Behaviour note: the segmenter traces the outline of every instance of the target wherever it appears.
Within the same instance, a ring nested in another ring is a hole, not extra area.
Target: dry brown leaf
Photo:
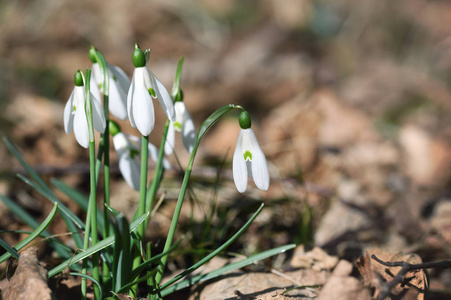
[[[377,297],[383,285],[387,282],[392,280],[401,269],[401,267],[387,267],[371,259],[371,255],[373,254],[381,260],[387,262],[404,261],[413,264],[417,264],[422,262],[421,258],[416,254],[408,254],[388,252],[378,248],[367,250],[364,257],[360,257],[356,263],[357,267],[363,278],[365,285],[375,288],[374,297]],[[397,295],[404,293],[403,299],[415,299],[422,300],[424,296],[424,293],[418,293],[418,290],[423,291],[427,288],[427,280],[425,272],[422,270],[415,270],[407,273],[404,277],[410,279],[406,285],[402,286],[399,283],[391,292],[392,294]]]
[[[295,250],[290,265],[295,268],[300,268],[311,269],[316,271],[327,270],[331,270],[337,265],[338,261],[338,257],[329,255],[319,247],[314,247],[311,251],[305,252],[304,245],[298,245]]]
[[[41,266],[37,258],[37,248],[32,247],[24,251],[20,255],[19,262],[17,268],[8,285],[5,289],[2,294],[4,300],[22,300],[30,299],[31,294],[33,299],[48,300],[52,300],[52,293],[47,284],[47,272],[44,267]]]
[[[341,260],[337,265],[331,276],[327,281],[321,291],[317,299],[318,300],[338,299],[345,300],[352,300],[357,299],[362,300],[371,299],[371,297],[368,289],[364,287],[358,279],[353,277],[349,276],[352,271],[352,264],[345,260]]]

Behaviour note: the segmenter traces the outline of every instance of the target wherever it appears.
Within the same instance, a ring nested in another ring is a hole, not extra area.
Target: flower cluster
[[[178,83],[172,98],[162,83],[147,66],[148,62],[148,52],[142,51],[136,43],[132,58],[135,67],[131,81],[122,69],[105,62],[101,65],[96,48],[90,47],[90,58],[93,63],[90,84],[90,102],[86,99],[83,74],[79,70],[75,75],[75,86],[64,109],[64,128],[68,135],[73,129],[77,142],[86,149],[89,145],[89,111],[92,115],[92,126],[101,134],[105,133],[106,123],[105,115],[100,100],[101,94],[108,95],[110,100],[109,109],[112,115],[121,120],[128,118],[132,127],[136,128],[145,138],[153,131],[155,124],[155,116],[153,99],[158,99],[167,117],[170,121],[164,150],[166,155],[172,154],[175,143],[175,131],[181,132],[181,136],[185,149],[191,154],[195,146],[196,138],[196,132],[193,120],[183,101],[183,94],[179,87]],[[270,179],[266,159],[251,128],[251,120],[249,115],[244,109],[239,118],[239,123],[241,128],[233,158],[233,173],[234,181],[239,193],[246,192],[248,177],[252,177],[257,187],[262,190],[268,190]],[[139,190],[140,180],[140,165],[139,161],[140,147],[138,146],[139,138],[121,132],[117,123],[109,120],[109,130],[113,137],[114,147],[118,154],[118,161],[120,170],[126,182],[134,189]],[[148,142],[148,153],[153,160],[157,161],[159,150],[153,145]],[[163,167],[168,170],[171,166],[167,160],[163,159]],[[105,89],[105,74],[109,83]]]

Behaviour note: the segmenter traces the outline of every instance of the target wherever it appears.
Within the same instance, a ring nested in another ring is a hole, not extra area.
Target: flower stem
[[[97,216],[96,193],[96,179],[95,164],[96,160],[95,149],[95,142],[91,140],[89,144],[90,158],[90,179],[91,191],[89,203],[91,222],[91,246],[95,246],[98,242],[97,231]],[[93,278],[100,282],[99,265],[99,256],[97,252],[92,255],[92,274]],[[95,299],[100,299],[100,291],[98,286],[94,284],[94,289]]]
[[[140,195],[137,216],[141,216],[145,213],[146,205],[147,180],[148,155],[148,136],[142,136],[141,157],[141,163],[140,186]],[[146,224],[144,221],[138,228],[137,232],[137,236],[141,243],[143,242],[145,233]],[[141,262],[141,254],[140,249],[136,249],[133,264],[133,269],[139,266]],[[131,293],[135,292],[135,296],[137,289],[137,285],[131,288]]]

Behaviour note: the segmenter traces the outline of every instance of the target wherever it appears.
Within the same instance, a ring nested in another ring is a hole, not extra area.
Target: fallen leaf
[[[367,250],[364,257],[360,257],[356,264],[359,271],[363,278],[365,285],[374,288],[375,290],[373,297],[377,297],[385,283],[391,281],[401,269],[401,267],[387,267],[375,261],[371,257],[373,254],[381,260],[387,262],[404,261],[413,264],[417,264],[422,262],[421,258],[416,254],[408,254],[388,252],[378,248]],[[422,270],[415,270],[407,273],[403,278],[408,279],[408,283],[403,285],[399,284],[390,292],[396,296],[404,292],[403,299],[414,299],[415,297],[419,300],[423,300],[424,294],[419,292],[427,289],[427,278],[425,272]]]

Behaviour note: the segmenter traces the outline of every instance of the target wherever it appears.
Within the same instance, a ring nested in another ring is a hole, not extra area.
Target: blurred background
[[[27,160],[46,178],[57,177],[85,192],[88,188],[88,153],[76,143],[73,134],[65,135],[63,127],[63,108],[73,88],[73,73],[91,66],[88,51],[91,44],[102,52],[109,63],[120,66],[130,77],[133,71],[131,56],[135,42],[152,50],[149,67],[170,90],[179,58],[186,57],[181,80],[186,102],[197,128],[212,111],[228,103],[243,105],[252,115],[253,128],[268,159],[272,181],[269,192],[261,192],[250,182],[246,194],[236,192],[231,175],[231,160],[239,130],[233,114],[218,123],[205,137],[196,159],[191,196],[195,201],[188,201],[186,217],[181,220],[191,234],[202,229],[205,215],[214,214],[213,223],[231,227],[209,234],[219,242],[263,202],[267,205],[257,223],[236,248],[246,254],[291,242],[317,245],[351,261],[369,247],[376,246],[395,251],[417,252],[425,261],[449,258],[451,238],[450,228],[451,122],[451,2],[418,0],[313,1],[309,0],[245,1],[232,0],[146,1],[71,1],[42,0],[38,1],[0,1],[0,133],[13,141]],[[52,208],[14,177],[20,168],[2,144],[0,148],[1,172],[0,192],[15,199],[40,219]],[[152,238],[164,237],[180,182],[180,169],[175,158],[170,157],[173,166],[162,186],[168,200],[153,222]],[[117,181],[113,191],[113,206],[130,214],[136,202],[136,193],[123,183],[117,169],[113,167]],[[13,229],[22,227],[3,206],[0,210],[0,227]],[[161,109],[157,109],[157,127],[150,140],[159,145],[164,120]],[[438,288],[451,282],[451,273],[436,271],[432,281]],[[177,155],[184,168],[188,155],[179,142]],[[120,123],[126,133],[138,134],[125,120]],[[215,240],[191,247],[214,246]]]

